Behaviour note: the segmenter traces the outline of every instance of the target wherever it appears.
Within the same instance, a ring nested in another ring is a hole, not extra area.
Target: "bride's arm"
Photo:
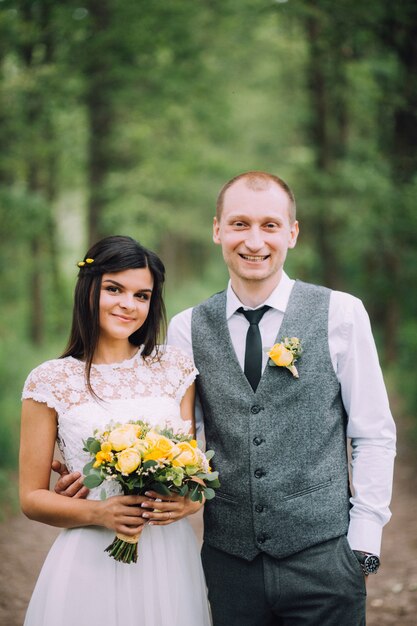
[[[31,519],[55,526],[67,528],[92,525],[100,525],[128,535],[134,535],[141,531],[144,523],[141,514],[140,502],[144,499],[136,496],[116,496],[103,501],[86,500],[74,498],[66,498],[49,491],[49,481],[57,430],[56,412],[45,404],[29,399],[23,401],[22,408],[20,451],[20,478],[19,482],[21,507],[26,516]]]

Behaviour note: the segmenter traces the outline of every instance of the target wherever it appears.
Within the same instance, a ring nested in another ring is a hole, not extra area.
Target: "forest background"
[[[417,210],[417,3],[413,0],[367,0],[148,0],[0,0],[0,231],[1,235],[0,362],[0,490],[4,514],[16,507],[16,488],[10,477],[16,473],[21,389],[27,373],[37,364],[62,352],[68,333],[77,265],[90,243],[107,234],[129,234],[160,254],[167,267],[167,303],[170,316],[223,288],[227,277],[219,251],[211,242],[211,222],[220,185],[236,174],[249,169],[267,170],[286,179],[296,194],[301,233],[297,247],[290,255],[286,267],[291,276],[353,293],[362,299],[369,311],[387,381],[406,412],[417,417],[416,359],[417,345]]]

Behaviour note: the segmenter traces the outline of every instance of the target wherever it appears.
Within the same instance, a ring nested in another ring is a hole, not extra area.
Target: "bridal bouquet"
[[[191,435],[175,432],[169,427],[164,428],[152,427],[146,422],[140,420],[119,424],[110,424],[102,431],[97,430],[84,443],[84,450],[94,458],[83,468],[85,486],[90,489],[98,487],[105,481],[117,481],[125,495],[142,495],[149,489],[167,497],[173,493],[189,497],[194,501],[211,500],[215,494],[214,489],[219,486],[218,473],[211,470],[209,462],[213,455],[213,451],[203,452]],[[138,537],[133,538],[118,533],[111,545],[105,550],[118,561],[129,563],[137,561],[137,549]],[[104,489],[101,497],[106,497]]]

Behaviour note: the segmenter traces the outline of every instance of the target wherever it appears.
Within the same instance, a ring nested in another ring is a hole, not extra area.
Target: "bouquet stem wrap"
[[[115,560],[126,563],[137,562],[138,552],[138,542],[140,534],[129,536],[122,533],[117,533],[112,543],[105,549]]]

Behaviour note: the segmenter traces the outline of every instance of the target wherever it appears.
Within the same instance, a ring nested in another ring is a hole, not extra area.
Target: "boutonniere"
[[[301,341],[296,337],[292,337],[290,338],[286,337],[279,343],[274,344],[271,348],[267,349],[267,353],[270,358],[268,364],[271,366],[275,366],[286,367],[292,374],[294,378],[299,378],[299,376],[295,363],[302,352]]]

